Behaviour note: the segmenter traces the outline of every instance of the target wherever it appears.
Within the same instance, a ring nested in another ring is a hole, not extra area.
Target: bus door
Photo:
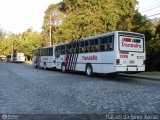
[[[56,46],[55,49],[55,55],[56,67],[57,69],[61,69],[61,64],[62,62],[60,57],[61,51],[60,46]]]

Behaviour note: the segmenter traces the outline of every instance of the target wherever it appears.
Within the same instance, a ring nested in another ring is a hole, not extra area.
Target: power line
[[[160,5],[160,3],[159,3],[152,5],[145,8],[142,8],[142,11],[146,11],[147,9],[151,9]]]
[[[160,13],[158,13],[151,15],[147,16],[147,17],[151,17],[155,16],[160,15]]]
[[[147,10],[142,11],[142,12],[146,12],[152,10],[160,7],[160,6],[156,6],[158,7],[151,8]]]

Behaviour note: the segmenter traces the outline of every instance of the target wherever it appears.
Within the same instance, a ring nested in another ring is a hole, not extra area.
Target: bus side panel
[[[75,70],[78,71],[85,71],[86,65],[88,63],[90,63],[92,65],[93,71],[93,72],[98,73],[106,73],[115,72],[115,68],[114,64],[115,58],[115,53],[112,51],[109,51],[105,52],[101,52],[93,53],[89,53],[79,54],[78,57],[76,66]]]

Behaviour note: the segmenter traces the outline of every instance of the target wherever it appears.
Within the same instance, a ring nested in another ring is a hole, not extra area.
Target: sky
[[[153,18],[160,17],[160,0],[137,0],[139,1],[139,5],[137,7],[139,11],[139,13],[140,11],[142,15],[144,15],[149,16],[147,17],[152,19]],[[158,15],[155,15],[156,14]]]
[[[55,3],[62,1],[63,0],[0,0],[0,28],[1,28],[5,31],[14,33],[16,34],[24,32],[27,29],[31,27],[35,31],[41,32],[42,23],[43,25],[44,12],[50,4]],[[158,13],[160,13],[160,0],[137,0],[139,1],[139,5],[137,7],[142,14],[145,15],[149,16]],[[157,17],[157,16],[153,16],[149,17],[152,18]],[[159,17],[160,17],[160,15],[158,16]]]

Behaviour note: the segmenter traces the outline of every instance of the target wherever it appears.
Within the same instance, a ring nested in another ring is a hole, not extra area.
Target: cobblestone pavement
[[[81,73],[61,73],[60,71],[50,70],[36,69],[31,66],[23,64],[7,63],[0,63],[0,113],[21,114],[58,114],[56,113],[68,114],[72,113],[73,114],[95,114],[93,113],[102,114],[159,114],[160,112],[160,81],[152,81],[141,79],[120,77],[120,76],[113,77],[109,77],[102,75],[97,75],[93,77],[87,77]]]

